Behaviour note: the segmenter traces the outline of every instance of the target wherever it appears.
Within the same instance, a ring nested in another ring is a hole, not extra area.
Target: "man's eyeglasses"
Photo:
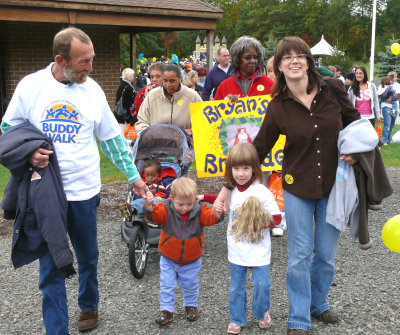
[[[298,54],[296,55],[290,55],[282,56],[281,60],[284,62],[292,62],[294,59],[295,58],[299,61],[305,61],[307,59],[307,55],[305,54]]]
[[[252,56],[250,55],[248,56],[243,56],[244,59],[248,61],[251,61],[249,60],[253,59],[258,61],[259,60],[261,56],[259,55]]]

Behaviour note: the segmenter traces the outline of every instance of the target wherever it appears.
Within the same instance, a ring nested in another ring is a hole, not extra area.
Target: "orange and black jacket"
[[[203,226],[211,226],[217,223],[220,219],[213,215],[211,208],[204,204],[200,205],[196,201],[188,219],[185,223],[180,214],[175,209],[171,199],[167,199],[160,203],[156,204],[151,212],[144,208],[144,215],[150,220],[163,226],[161,233],[159,244],[159,250],[161,254],[174,262],[178,264],[188,264],[197,260],[203,254],[204,237]]]

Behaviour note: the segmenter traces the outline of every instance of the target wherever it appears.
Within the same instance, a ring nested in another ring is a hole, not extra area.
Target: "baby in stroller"
[[[150,191],[154,197],[154,203],[156,204],[169,197],[171,184],[177,175],[175,170],[170,167],[162,168],[161,164],[158,160],[152,159],[144,162],[143,171],[141,175],[142,180],[146,183]],[[138,215],[143,213],[143,206],[145,202],[145,199],[135,195],[130,203],[126,203],[123,199],[119,201],[119,207],[123,216],[127,218],[126,213],[128,210],[129,215]]]

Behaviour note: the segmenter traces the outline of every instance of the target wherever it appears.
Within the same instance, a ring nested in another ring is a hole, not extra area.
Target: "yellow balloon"
[[[394,55],[397,56],[400,52],[400,44],[398,43],[393,43],[391,46],[391,50]]]
[[[156,57],[153,57],[152,60],[154,62],[156,62]]]
[[[382,238],[383,242],[388,249],[393,251],[396,252],[400,253],[400,215],[396,215],[387,221],[382,230]]]

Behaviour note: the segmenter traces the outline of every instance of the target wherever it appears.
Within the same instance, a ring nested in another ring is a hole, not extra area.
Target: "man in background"
[[[230,77],[232,72],[233,72],[233,68],[230,63],[230,58],[228,49],[222,46],[217,53],[217,62],[207,75],[205,81],[201,97],[203,101],[207,101],[212,100],[210,96],[214,96],[217,89],[220,83],[224,80]]]

